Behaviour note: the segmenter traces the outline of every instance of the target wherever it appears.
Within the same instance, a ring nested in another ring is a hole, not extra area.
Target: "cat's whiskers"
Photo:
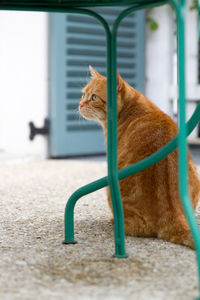
[[[82,122],[82,116],[80,114],[78,107],[73,109],[72,108],[71,113],[74,117],[74,121],[77,121],[79,125],[81,120]]]
[[[83,120],[83,118],[80,113],[79,109],[77,107],[75,114],[76,112],[77,120],[79,123]]]

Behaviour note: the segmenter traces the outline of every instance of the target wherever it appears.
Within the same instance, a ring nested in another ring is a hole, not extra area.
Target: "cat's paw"
[[[115,224],[114,223],[114,220],[113,215],[110,219],[111,223]]]

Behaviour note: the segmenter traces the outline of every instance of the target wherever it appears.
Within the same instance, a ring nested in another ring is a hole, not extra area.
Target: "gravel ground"
[[[126,238],[126,245],[129,255],[128,259],[118,259],[111,257],[114,252],[113,227],[110,221],[111,215],[106,200],[105,190],[98,191],[82,198],[77,204],[75,211],[75,233],[78,244],[74,245],[63,245],[63,215],[66,202],[71,193],[81,186],[106,174],[106,163],[101,161],[69,160],[15,159],[10,160],[0,159],[1,172],[0,177],[0,190],[1,198],[0,209],[1,215],[0,234],[0,296],[0,300],[21,299],[77,299],[102,299],[109,300],[128,299],[147,300],[168,299],[193,299],[197,294],[197,273],[195,259],[195,252],[187,248],[165,242],[161,240],[129,237]]]

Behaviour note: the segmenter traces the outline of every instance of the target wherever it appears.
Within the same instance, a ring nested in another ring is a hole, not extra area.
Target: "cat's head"
[[[106,90],[107,92],[106,83],[106,77],[105,77],[98,73],[95,69],[90,66],[91,78],[91,79],[88,83],[82,90],[82,97],[80,101],[79,108],[80,114],[85,118],[91,120],[95,120],[101,122],[101,123],[106,121],[106,103],[107,99]],[[117,88],[118,92],[117,95],[118,109],[118,113],[120,112],[122,105],[121,92],[123,88],[124,82],[120,76],[121,75],[117,74]]]

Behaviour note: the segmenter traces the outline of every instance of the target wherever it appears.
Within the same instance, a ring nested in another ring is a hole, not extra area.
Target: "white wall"
[[[191,11],[190,8],[192,1],[193,0],[189,0],[188,2],[187,0],[187,5],[188,11],[187,9],[186,28],[186,53],[187,57],[186,64],[186,78],[187,84],[186,89],[187,99],[193,100],[197,99],[196,100],[200,99],[200,87],[198,84],[198,14],[196,10]],[[187,114],[187,118],[189,118],[195,109],[197,105],[197,102],[189,102],[188,105]],[[193,132],[191,134],[189,138],[191,140],[195,139],[197,137],[198,131],[196,127]]]
[[[150,15],[159,25],[158,30],[151,32],[147,24],[146,29],[146,95],[162,109],[171,116],[173,111],[177,111],[177,103],[173,108],[170,99],[177,97],[177,87],[176,85],[177,75],[175,71],[177,67],[174,53],[175,49],[175,41],[176,39],[174,34],[175,28],[175,24],[172,10],[169,5],[156,8],[151,11]],[[190,7],[192,3],[192,0],[187,0],[186,35],[186,95],[188,100],[200,98],[200,88],[198,84],[198,76],[197,78],[198,70],[198,16],[196,10],[191,11]],[[187,118],[188,120],[196,106],[196,102],[187,102]],[[197,134],[197,128],[191,134],[190,139],[196,138]]]
[[[167,113],[170,114],[170,105],[169,101],[170,95],[170,85],[172,78],[173,67],[172,63],[173,45],[173,21],[172,10],[169,4],[161,7],[155,8],[150,11],[149,16],[157,22],[159,26],[157,30],[151,31],[147,22],[146,27],[146,96]]]
[[[46,139],[37,135],[33,143],[28,140],[29,133],[28,122],[33,120],[37,126],[42,126],[44,118],[47,116],[47,93],[48,89],[47,80],[47,28],[47,15],[43,13],[19,12],[0,12],[0,151],[11,153],[29,154],[33,153],[35,154],[46,155]]]
[[[191,10],[190,7],[192,3],[192,0],[188,0],[187,3],[187,8],[186,29],[186,46],[187,56],[186,67],[187,73],[186,71],[187,89],[187,93],[189,98],[193,98],[196,94],[194,88],[198,83],[198,15],[197,10]]]

